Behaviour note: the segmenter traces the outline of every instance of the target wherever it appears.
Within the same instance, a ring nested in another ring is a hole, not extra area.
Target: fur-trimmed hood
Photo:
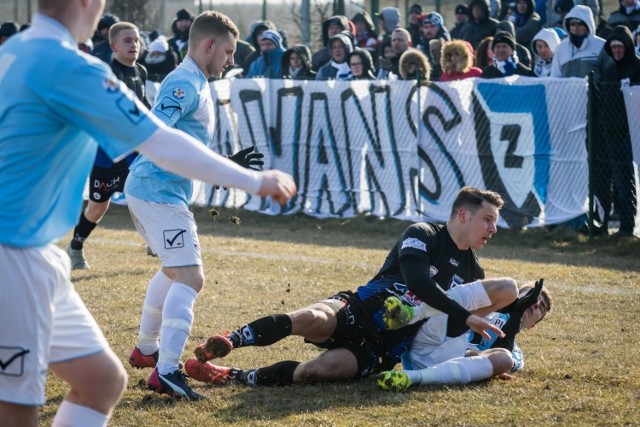
[[[468,42],[461,40],[453,40],[444,44],[440,61],[443,72],[450,73],[467,73],[473,65],[474,59],[472,48]],[[451,54],[454,52],[458,54],[459,59],[455,64],[451,59]]]
[[[422,70],[423,76],[426,80],[429,78],[431,71],[427,57],[418,49],[412,48],[408,48],[401,56],[399,60],[399,70],[400,76],[404,79],[414,79],[416,76],[408,72],[408,64],[414,63],[418,65],[418,70]]]

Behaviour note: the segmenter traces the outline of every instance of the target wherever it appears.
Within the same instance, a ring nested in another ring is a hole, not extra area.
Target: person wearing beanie
[[[534,65],[533,70],[537,77],[546,77],[550,76],[552,59],[555,51],[560,43],[560,39],[557,34],[553,29],[543,28],[533,38],[531,47],[534,54]]]
[[[148,72],[148,80],[160,83],[166,76],[177,67],[177,58],[175,53],[169,47],[168,42],[165,36],[159,35],[148,45],[146,53],[141,59],[140,63],[145,66]]]
[[[566,15],[575,5],[573,0],[556,0],[554,4],[554,13],[558,16],[558,20],[552,24],[553,27],[558,27],[562,28],[563,26],[564,19]]]
[[[335,35],[330,39],[328,47],[329,47],[331,57],[330,61],[319,69],[317,73],[316,80],[330,80],[334,79],[339,80],[347,80],[350,74],[349,65],[347,61],[347,57],[353,50],[352,40],[346,32],[342,32]]]
[[[266,30],[259,36],[259,43],[261,54],[250,66],[246,76],[248,78],[260,77],[277,79],[282,77],[282,72],[281,63],[284,50],[282,43],[282,37],[276,30]]]
[[[526,47],[519,43],[516,38],[516,31],[515,26],[512,22],[508,20],[503,21],[499,22],[496,28],[496,33],[503,31],[509,33],[516,41],[515,50],[518,56],[520,63],[528,68],[532,68],[532,56],[529,45]]]
[[[438,81],[442,72],[440,62],[440,47],[446,42],[451,40],[450,34],[444,25],[443,17],[438,12],[431,12],[421,16],[421,38],[417,44],[417,48],[421,50],[426,56],[430,65],[430,76],[428,76],[431,81]],[[438,46],[436,52],[432,52],[432,47]]]
[[[443,82],[459,80],[475,77],[480,77],[483,71],[479,68],[474,66],[474,56],[472,48],[468,42],[461,40],[452,40],[444,44],[440,61],[442,72],[439,81]]]
[[[455,23],[453,28],[450,32],[451,39],[461,39],[461,30],[463,26],[466,22],[468,18],[468,6],[465,4],[458,4],[455,9]]]
[[[562,40],[555,53],[552,61],[550,77],[576,77],[585,78],[596,66],[598,57],[602,50],[605,41],[601,38],[595,35],[595,23],[591,9],[588,6],[578,5],[573,7],[565,17],[563,25],[569,36]]]
[[[514,75],[518,75],[532,77],[536,76],[530,69],[519,62],[517,53],[515,51],[516,42],[512,35],[506,32],[498,32],[494,37],[492,44],[492,49],[494,53],[493,64],[488,66],[483,69],[481,77],[486,79],[506,77]]]
[[[423,9],[421,5],[417,3],[410,6],[407,16],[408,26],[405,28],[409,31],[412,40],[416,41],[420,40],[421,36],[421,24],[422,26],[421,18],[423,14]]]
[[[173,21],[171,27],[174,36],[167,41],[170,47],[176,55],[179,64],[183,60],[187,53],[189,35],[189,31],[194,18],[190,11],[185,9],[181,9],[176,13],[176,17]]]
[[[103,14],[98,23],[97,29],[92,40],[94,47],[91,54],[108,64],[111,62],[113,53],[108,39],[109,30],[114,24],[120,22],[120,20],[117,16],[110,14]]]

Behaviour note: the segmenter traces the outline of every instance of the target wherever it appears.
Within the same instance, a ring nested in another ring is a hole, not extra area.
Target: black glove
[[[515,343],[515,335],[519,332],[523,315],[526,310],[537,302],[543,286],[544,279],[541,278],[540,280],[536,281],[533,289],[532,289],[523,296],[517,299],[514,303],[510,305],[511,309],[509,319],[502,328],[502,329],[506,337],[497,339],[492,346],[492,348],[504,348],[512,351]]]
[[[232,155],[228,156],[229,159],[241,166],[245,168],[254,170],[258,171],[262,170],[264,154],[257,152],[253,152],[256,148],[254,145],[245,149],[241,150],[236,153]]]

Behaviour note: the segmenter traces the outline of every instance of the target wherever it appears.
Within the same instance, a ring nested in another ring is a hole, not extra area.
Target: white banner
[[[587,209],[588,179],[586,140],[587,83],[581,79],[542,79],[516,77],[489,81],[476,79],[449,83],[430,83],[419,88],[411,81],[360,81],[354,82],[247,79],[215,81],[212,85],[217,117],[216,135],[210,146],[225,155],[254,144],[265,156],[265,167],[283,170],[293,175],[300,193],[285,207],[271,206],[270,201],[231,190],[216,190],[202,184],[193,202],[218,206],[241,207],[273,214],[301,212],[319,217],[349,217],[360,214],[415,220],[423,219],[446,220],[457,189],[467,185],[498,191],[505,199],[501,225],[513,227],[560,223],[585,213]]]

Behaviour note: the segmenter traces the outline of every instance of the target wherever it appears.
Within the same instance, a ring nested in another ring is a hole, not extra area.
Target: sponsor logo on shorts
[[[183,248],[185,244],[184,241],[184,235],[187,230],[181,229],[174,229],[172,230],[163,230],[164,244],[165,249],[170,249]]]
[[[10,347],[0,346],[0,375],[12,376],[16,377],[24,375],[24,370],[25,356],[31,351],[22,347]]]
[[[426,252],[427,251],[426,244],[420,240],[416,238],[407,238],[402,242],[402,246],[401,249],[410,248],[412,248]]]
[[[464,279],[463,279],[457,275],[454,275],[452,278],[451,283],[450,281],[449,289],[452,289],[459,285],[460,285],[464,283]]]

